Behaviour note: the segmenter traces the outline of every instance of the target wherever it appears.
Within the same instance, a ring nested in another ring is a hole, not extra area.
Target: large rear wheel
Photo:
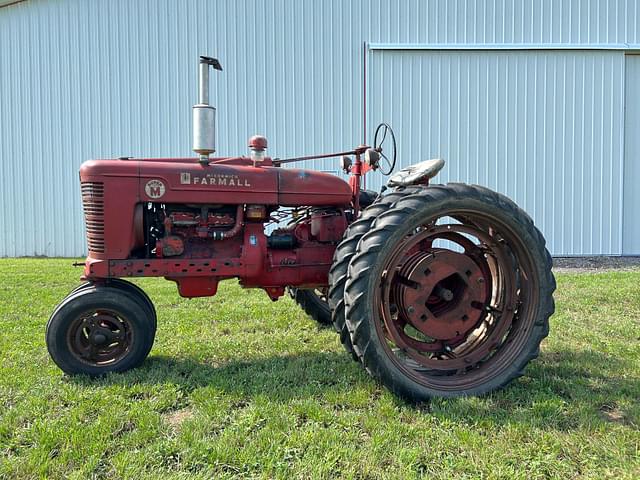
[[[556,284],[551,273],[551,259],[545,247],[544,239],[527,214],[506,197],[481,187],[457,184],[427,188],[397,201],[390,210],[378,216],[369,233],[363,236],[350,263],[345,291],[346,322],[355,351],[368,371],[393,391],[407,399],[421,401],[433,396],[481,395],[501,387],[522,374],[527,363],[538,355],[540,342],[548,333],[548,320],[554,309],[552,294]]]

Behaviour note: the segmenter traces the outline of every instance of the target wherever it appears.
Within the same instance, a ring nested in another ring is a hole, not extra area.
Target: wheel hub
[[[97,365],[116,362],[128,352],[130,344],[130,339],[127,333],[126,320],[113,312],[97,311],[89,314],[85,317],[80,317],[69,330],[69,342],[72,353],[84,362]]]
[[[91,340],[93,345],[99,346],[103,345],[107,340],[107,336],[102,333],[98,332],[93,334]]]
[[[482,315],[487,296],[486,281],[480,267],[467,255],[444,249],[433,249],[429,252],[417,252],[408,257],[398,272],[400,281],[394,287],[394,295],[398,309],[398,315],[423,334],[437,340],[449,340],[462,337],[476,325]]]

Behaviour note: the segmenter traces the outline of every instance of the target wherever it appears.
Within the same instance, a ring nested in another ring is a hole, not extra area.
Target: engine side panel
[[[155,162],[140,162],[140,195],[143,200],[173,203],[216,203],[225,204],[254,203],[278,205],[278,174],[273,168],[257,168],[246,165],[238,165],[212,164],[204,167],[196,162],[181,164],[157,161]]]
[[[294,206],[307,205],[311,206],[322,205],[349,205],[352,199],[352,192],[348,183],[333,175],[321,172],[298,169],[279,169],[279,193],[278,204],[284,206]]]
[[[223,159],[204,166],[192,159],[89,160],[81,166],[81,178],[90,176],[129,177],[140,177],[139,198],[143,201],[161,201],[171,203],[259,203],[271,205],[293,206],[310,205],[348,205],[351,201],[351,190],[347,182],[333,175],[316,171],[275,167],[253,167],[248,159],[240,157],[236,159]]]

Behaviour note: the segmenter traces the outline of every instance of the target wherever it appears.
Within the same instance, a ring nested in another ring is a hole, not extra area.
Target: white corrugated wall
[[[550,251],[561,254],[585,254],[620,253],[622,210],[621,199],[617,193],[622,190],[625,56],[619,52],[583,51],[446,51],[383,51],[373,53],[371,63],[370,118],[374,124],[384,119],[397,127],[401,156],[406,163],[426,158],[443,157],[449,162],[439,181],[464,181],[484,185],[504,193],[513,199],[533,217],[546,236]],[[406,158],[417,153],[421,157]]]
[[[620,223],[640,194],[623,190],[624,150],[625,76],[625,50],[640,43],[638,28],[640,9],[635,1],[388,1],[232,1],[139,1],[29,0],[0,10],[0,256],[38,255],[67,256],[81,255],[85,249],[76,170],[84,159],[120,156],[181,156],[190,154],[190,106],[196,101],[196,56],[206,53],[220,58],[225,72],[215,75],[213,101],[218,109],[218,152],[223,155],[246,152],[245,141],[254,132],[268,135],[272,155],[285,156],[349,148],[363,140],[363,51],[368,60],[368,140],[374,123],[382,119],[390,121],[399,135],[402,164],[440,154],[450,160],[443,180],[478,181],[511,195],[531,213],[548,238],[554,255],[640,253],[640,242]],[[318,169],[336,170],[335,160],[315,163]],[[480,45],[483,51],[448,51],[454,43],[464,49]],[[574,49],[560,52],[544,50],[553,46]],[[514,45],[523,51],[493,51]]]

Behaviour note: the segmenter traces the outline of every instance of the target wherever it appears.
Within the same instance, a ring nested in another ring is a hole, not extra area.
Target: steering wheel
[[[378,125],[375,131],[374,138],[374,148],[386,162],[389,168],[384,170],[382,167],[382,162],[380,162],[379,169],[382,174],[386,176],[390,175],[394,168],[395,168],[397,156],[397,149],[395,136],[393,131],[389,124],[383,122]],[[391,142],[391,149],[390,153],[391,161],[383,151],[382,146],[387,138],[387,134],[390,134]]]

